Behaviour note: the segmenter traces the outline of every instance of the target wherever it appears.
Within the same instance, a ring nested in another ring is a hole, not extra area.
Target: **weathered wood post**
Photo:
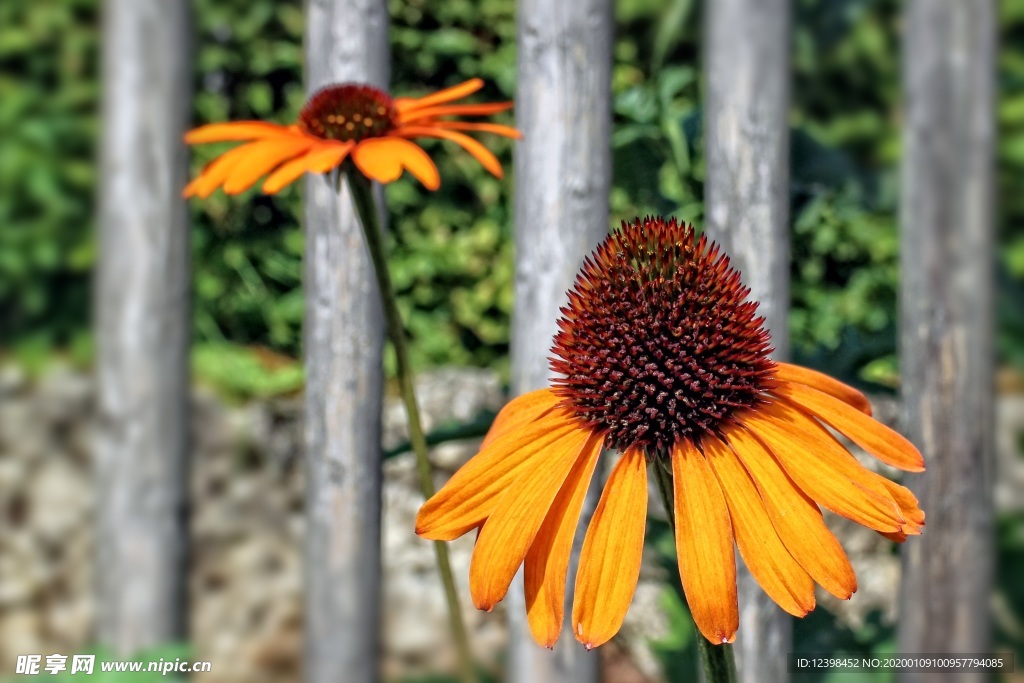
[[[989,606],[993,569],[993,516],[991,495],[994,421],[993,267],[996,52],[996,9],[994,0],[913,0],[906,5],[903,70],[905,122],[901,212],[901,363],[905,429],[926,457],[927,472],[910,480],[928,517],[925,532],[903,547],[903,577],[899,645],[904,653],[984,653],[991,647]],[[987,681],[984,674],[903,674],[901,681]]]
[[[189,297],[189,223],[186,203],[180,195],[187,179],[187,152],[182,137],[190,121],[192,96],[191,25],[188,3],[159,0],[106,0],[103,6],[102,77],[103,91],[99,205],[99,252],[94,291],[99,424],[96,437],[98,622],[98,640],[125,657],[145,648],[182,639],[186,628],[188,403]]]
[[[332,181],[315,175],[306,181],[304,282],[306,309],[304,335],[306,381],[304,440],[306,451],[306,679],[312,683],[374,683],[378,682],[380,585],[382,353],[384,333],[383,316],[370,258],[347,186],[339,196]],[[333,82],[360,82],[387,88],[389,76],[388,12],[385,0],[308,0],[306,38],[307,87],[310,93]]]
[[[705,225],[707,233],[721,244],[748,284],[771,333],[776,358],[784,359],[788,353],[789,267],[789,135],[791,7],[787,0],[718,0],[706,3],[706,75],[705,130],[706,146]],[[740,627],[736,648],[739,677],[744,683],[787,680],[786,653],[791,650],[791,623],[787,615],[763,593],[741,561],[738,576],[740,592]]]
[[[515,178],[516,298],[511,339],[512,390],[515,395],[546,386],[549,379],[548,358],[561,307],[583,259],[608,232],[611,171],[610,132],[611,109],[610,80],[612,37],[612,0],[576,0],[567,3],[544,0],[520,0],[518,4],[518,89],[516,99],[516,123],[524,135],[515,152]],[[553,652],[541,648],[531,639],[526,619],[521,571],[509,592],[510,646],[508,680],[512,683],[595,683],[598,679],[598,653],[586,653],[576,641],[569,625],[571,610],[567,605],[563,633]],[[577,546],[570,567],[567,597],[570,601],[578,551]],[[585,510],[581,524],[585,524],[590,514]],[[600,493],[596,481],[591,493]],[[582,533],[576,540],[582,546]]]

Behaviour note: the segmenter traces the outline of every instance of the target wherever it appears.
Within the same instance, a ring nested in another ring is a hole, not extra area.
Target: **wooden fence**
[[[904,12],[901,325],[905,429],[925,453],[929,472],[916,485],[928,518],[927,531],[905,545],[900,647],[906,652],[985,652],[990,646],[988,603],[992,579],[993,534],[991,509],[995,42],[995,0],[910,0]],[[102,422],[97,447],[99,479],[100,630],[103,641],[123,653],[184,636],[186,537],[188,290],[187,221],[182,199],[186,153],[181,141],[190,106],[190,23],[185,0],[106,0],[100,256],[96,281],[98,364]],[[339,197],[318,177],[307,183],[305,216],[307,525],[306,530],[306,677],[311,681],[377,681],[380,542],[381,313],[366,254],[348,196]],[[516,306],[512,334],[512,391],[521,393],[546,383],[548,347],[559,305],[583,257],[606,231],[611,173],[611,86],[612,0],[519,0],[517,123],[525,135],[515,155]],[[783,0],[717,0],[705,4],[706,229],[729,250],[766,314],[778,356],[786,356],[789,261],[788,183],[791,5]],[[307,90],[334,81],[389,82],[388,22],[386,0],[308,0],[307,5]],[[792,623],[743,577],[739,667],[744,681],[785,680]],[[585,656],[569,636],[551,654],[530,643],[521,609],[512,608],[508,681],[598,681],[597,658]],[[522,602],[518,587],[508,601]]]

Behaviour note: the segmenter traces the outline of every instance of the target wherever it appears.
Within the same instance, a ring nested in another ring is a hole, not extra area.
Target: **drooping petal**
[[[696,625],[706,639],[716,645],[734,641],[739,619],[733,529],[725,496],[705,456],[691,444],[685,442],[674,447],[671,454],[675,517],[675,537],[677,557],[685,595]]]
[[[738,457],[728,446],[717,438],[712,437],[702,440],[704,452],[720,484],[726,499],[739,551],[750,572],[765,591],[782,609],[797,617],[804,616],[815,607],[814,583],[807,571],[794,559],[776,531],[754,482]]]
[[[499,179],[503,177],[503,170],[500,163],[494,155],[478,141],[459,132],[426,126],[408,126],[398,130],[399,134],[410,137],[429,137],[449,140],[458,144],[468,152],[487,170]]]
[[[864,394],[854,388],[827,375],[805,367],[785,363],[777,362],[776,376],[779,380],[801,384],[811,387],[830,395],[850,405],[868,416],[872,415],[872,409],[870,403]]]
[[[480,447],[481,451],[486,448],[498,438],[503,435],[516,430],[533,421],[554,407],[561,400],[549,389],[545,388],[521,395],[513,399],[500,410],[482,442]]]
[[[491,133],[514,139],[522,139],[522,133],[513,127],[499,124],[474,122],[456,121],[439,120],[429,123],[431,127],[462,131],[473,131]]]
[[[905,521],[888,491],[870,476],[869,472],[823,427],[798,409],[778,400],[743,415],[742,424],[765,444],[777,458],[796,485],[815,501],[831,511],[875,530],[889,532],[898,531]]]
[[[740,460],[756,486],[775,530],[792,556],[818,584],[830,593],[841,599],[848,599],[857,588],[855,573],[842,547],[825,525],[819,509],[793,482],[771,452],[747,430],[740,427],[728,426],[723,430],[728,444]]]
[[[259,144],[254,142],[241,145],[226,152],[205,166],[198,176],[185,186],[183,193],[183,197],[187,198],[196,196],[202,198],[208,197],[219,187],[224,183],[234,168],[243,162],[252,152],[254,145]]]
[[[358,143],[352,153],[353,159],[360,171],[369,178],[382,183],[389,183],[400,178],[403,169],[407,169],[426,187],[431,190],[436,190],[440,184],[439,174],[435,165],[426,153],[416,144],[399,137],[386,137],[384,138],[371,138]]]
[[[261,121],[237,121],[235,122],[215,123],[201,126],[186,133],[183,140],[188,144],[198,144],[259,139],[290,133],[290,127]]]
[[[889,492],[900,508],[903,515],[907,522],[903,527],[904,532],[910,535],[918,535],[925,524],[925,512],[920,509],[919,502],[915,495],[907,488],[875,473],[878,480]]]
[[[595,435],[587,443],[560,490],[526,556],[524,570],[525,599],[528,621],[532,635],[539,645],[550,648],[554,646],[562,629],[567,574],[574,537],[588,489],[603,446],[603,436]]]
[[[308,151],[314,144],[314,140],[306,136],[282,136],[264,139],[251,144],[252,151],[244,161],[236,165],[229,174],[223,186],[224,192],[229,195],[238,194],[248,189],[261,177],[285,162]]]
[[[446,484],[420,508],[416,521],[416,534],[434,540],[452,540],[461,536],[489,517],[502,493],[521,476],[537,469],[543,471],[548,448],[571,432],[583,431],[573,417],[565,411],[556,409],[520,430],[500,437],[472,458],[452,476]]]
[[[543,467],[527,472],[511,483],[499,498],[492,513],[482,527],[473,552],[470,567],[470,591],[475,607],[489,612],[504,597],[513,578],[524,559],[559,491],[592,435],[582,430],[572,430],[545,450]]]
[[[411,111],[457,100],[479,91],[484,85],[484,80],[477,78],[472,78],[460,84],[444,89],[420,98],[398,98],[394,100],[394,106],[400,112]]]
[[[442,105],[417,109],[399,114],[400,127],[406,124],[417,122],[429,124],[431,119],[443,116],[479,116],[490,115],[508,110],[513,107],[513,102],[506,102],[453,105]]]
[[[634,595],[639,576],[645,529],[648,496],[646,462],[643,452],[637,449],[626,451],[619,459],[609,476],[585,537],[575,584],[572,620],[576,638],[588,649],[604,644],[618,632]]]
[[[270,194],[276,193],[302,176],[304,172],[319,173],[325,173],[342,163],[354,145],[353,141],[337,143],[331,141],[319,144],[307,153],[281,165],[278,169],[268,176],[262,187],[263,192]]]
[[[846,403],[828,394],[803,384],[782,382],[772,392],[785,397],[827,423],[883,462],[897,468],[918,473],[924,470],[924,461],[919,451],[903,436],[881,423],[851,407]]]

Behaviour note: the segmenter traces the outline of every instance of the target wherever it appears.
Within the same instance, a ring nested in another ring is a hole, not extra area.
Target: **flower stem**
[[[736,683],[737,677],[734,655],[731,644],[714,644],[709,641],[695,628],[700,659],[704,674],[705,683]],[[655,458],[652,465],[656,482],[671,528],[675,531],[675,520],[673,500],[673,489],[671,475],[662,463],[660,458]]]
[[[435,492],[425,436],[422,426],[415,392],[407,342],[387,264],[382,232],[370,181],[351,165],[346,163],[344,169],[369,250],[382,300],[388,333],[396,355],[398,381],[408,420],[410,442],[415,455],[421,491],[428,500]],[[444,542],[435,541],[434,545],[439,573],[443,584],[449,615],[450,626],[458,654],[462,683],[473,683],[476,679],[466,631],[462,618],[447,546]]]

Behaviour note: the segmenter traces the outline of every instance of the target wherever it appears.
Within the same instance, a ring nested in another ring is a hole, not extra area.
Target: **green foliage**
[[[95,3],[90,0],[41,0],[31,3],[0,3],[0,160],[0,322],[0,345],[16,344],[47,348],[69,343],[84,329],[88,299],[88,277],[94,254],[91,236],[92,198],[96,176],[92,159],[97,126],[98,85],[95,72],[97,49]]]
[[[897,0],[798,0],[794,30],[792,135],[793,339],[796,354],[850,377],[866,369],[875,378],[892,378],[898,257],[896,169],[900,137],[898,24],[901,5]],[[0,160],[0,320],[0,345],[36,359],[54,347],[88,349],[89,271],[93,263],[98,81],[97,3],[90,0],[37,0],[0,6],[0,124],[5,132]],[[513,285],[510,182],[497,180],[447,141],[426,143],[442,174],[442,189],[431,194],[407,177],[388,187],[391,260],[418,367],[454,363],[504,367]],[[612,223],[646,213],[671,214],[701,224],[704,164],[701,122],[700,1],[620,0],[612,71],[614,100]],[[298,357],[303,313],[302,278],[301,187],[299,183],[276,196],[213,197],[192,203],[196,341],[202,350],[195,366],[240,394],[290,388],[292,380],[242,379],[246,365],[208,362],[229,344],[252,346]],[[196,0],[195,123],[250,118],[291,121],[303,103],[302,0]],[[392,90],[414,96],[479,75],[489,82],[482,99],[507,99],[515,95],[515,0],[391,0]],[[1024,363],[1024,296],[1024,236],[1015,228],[1024,217],[1024,198],[1014,187],[1024,168],[1024,0],[1001,3],[1000,99],[1000,348],[1004,358]],[[194,150],[193,172],[225,148],[206,145]],[[511,142],[488,139],[506,169],[511,170]]]

